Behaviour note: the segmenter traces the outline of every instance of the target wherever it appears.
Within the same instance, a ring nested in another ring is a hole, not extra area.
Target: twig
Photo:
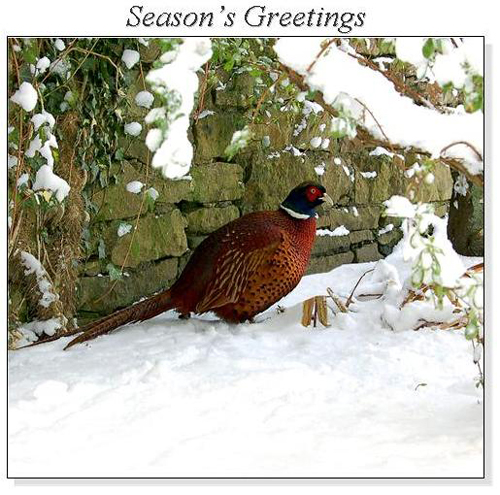
[[[370,297],[371,298],[377,298],[377,299],[383,296],[385,294],[379,293],[374,294],[366,293],[362,293],[364,294],[359,294],[357,297],[357,299],[364,297],[366,298]]]
[[[327,287],[329,288],[326,289],[329,296],[330,296],[341,312],[345,313],[349,312],[347,308],[337,295],[333,292],[331,288]]]
[[[361,281],[364,277],[366,275],[369,273],[374,271],[374,269],[370,269],[361,275],[354,287],[351,293],[346,301],[346,303],[345,305],[347,309],[352,302],[354,293]]]
[[[272,88],[275,87],[283,80],[286,73],[282,72],[278,78],[273,83],[271,86],[267,87],[260,97],[254,110],[253,111],[252,119],[251,123],[253,124],[262,104],[265,98]]]
[[[393,147],[392,143],[389,139],[378,120],[376,118],[373,113],[368,107],[367,105],[357,98],[354,98],[355,102],[356,101],[366,109],[373,119],[377,125],[381,132],[384,137],[389,144],[390,149],[391,147],[391,153],[396,154]]]
[[[347,55],[358,60],[358,62],[367,66],[383,75],[387,79],[394,84],[396,90],[400,93],[406,96],[410,96],[414,101],[422,103],[426,107],[431,109],[436,110],[436,107],[424,97],[412,89],[407,86],[404,82],[399,80],[389,72],[381,69],[373,61],[361,56],[357,54],[349,53],[346,52]]]
[[[202,83],[200,90],[200,94],[198,106],[196,110],[195,114],[193,118],[194,122],[197,122],[202,111],[204,105],[204,101],[206,92],[208,85],[208,76],[210,68],[210,62],[206,62],[204,69],[204,75]]]
[[[323,44],[322,48],[318,54],[317,53],[316,57],[306,70],[309,74],[316,63],[323,54],[336,40],[337,39],[333,38],[328,41],[329,42]]]
[[[473,145],[466,141],[458,141],[450,144],[446,146],[441,150],[440,155],[442,156],[444,152],[453,147],[457,145],[464,145],[470,148],[476,154],[477,158],[481,161],[483,161],[483,158],[481,154]]]

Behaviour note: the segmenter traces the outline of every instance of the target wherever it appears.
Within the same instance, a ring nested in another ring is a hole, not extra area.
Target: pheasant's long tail
[[[75,333],[80,332],[80,335],[69,342],[64,349],[66,350],[76,344],[88,341],[102,335],[106,334],[119,327],[126,324],[146,320],[154,317],[174,307],[170,295],[170,291],[165,291],[124,309],[120,310],[78,329]]]

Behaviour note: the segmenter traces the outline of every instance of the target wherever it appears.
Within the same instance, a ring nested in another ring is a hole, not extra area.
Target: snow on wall
[[[321,91],[326,102],[333,105],[341,98],[343,105],[348,107],[355,118],[362,116],[364,126],[375,138],[384,139],[386,135],[390,142],[406,147],[413,146],[429,152],[434,157],[438,157],[443,149],[453,143],[463,141],[470,143],[482,154],[483,140],[483,112],[460,114],[453,113],[443,114],[425,107],[416,105],[411,99],[398,93],[391,82],[385,78],[382,74],[360,65],[358,61],[333,44],[329,48],[315,63],[309,72],[307,70],[320,52],[323,38],[281,38],[275,45],[275,50],[281,62],[295,70],[305,77],[305,81],[311,89]],[[471,173],[476,174],[482,170],[482,164],[468,146],[454,146],[447,151],[447,156],[463,159]],[[482,46],[475,45],[467,52],[464,48],[457,56],[459,60],[463,60],[469,52],[474,53],[468,57],[477,64],[478,58],[482,58]],[[409,38],[405,43],[411,42],[413,47],[418,45],[418,39]],[[368,112],[364,112],[363,104],[368,108],[378,121],[378,124]],[[414,56],[405,52],[401,55],[413,60]],[[420,59],[422,50],[420,45]]]

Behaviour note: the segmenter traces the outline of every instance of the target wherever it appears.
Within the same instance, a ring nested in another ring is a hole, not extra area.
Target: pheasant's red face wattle
[[[314,203],[317,199],[323,195],[323,191],[321,191],[318,187],[312,186],[306,190],[306,196],[309,202]]]

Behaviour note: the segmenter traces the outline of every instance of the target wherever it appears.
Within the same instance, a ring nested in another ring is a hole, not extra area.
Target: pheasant
[[[177,310],[181,317],[189,317],[190,313],[201,314],[211,311],[227,322],[236,323],[252,320],[254,316],[262,312],[289,293],[299,282],[306,271],[316,234],[316,207],[324,203],[333,204],[324,187],[316,182],[304,182],[292,190],[277,210],[256,212],[245,215],[225,225],[210,235],[196,248],[178,280],[169,289],[81,328],[77,332],[83,333],[68,343],[65,349],[103,334],[125,324],[149,319],[171,309]]]

